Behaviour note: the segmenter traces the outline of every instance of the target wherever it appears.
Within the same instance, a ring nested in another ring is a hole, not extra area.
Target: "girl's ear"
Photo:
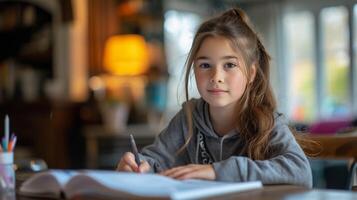
[[[253,65],[252,63],[250,74],[250,78],[249,83],[252,83],[254,81],[256,74],[257,68],[256,67],[256,63],[254,63]]]

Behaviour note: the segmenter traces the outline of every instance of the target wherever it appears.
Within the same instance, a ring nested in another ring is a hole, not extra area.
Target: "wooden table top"
[[[319,155],[317,155],[318,157],[331,158],[353,158],[357,161],[357,132],[353,132],[351,133],[344,133],[329,135],[322,135],[312,134],[308,135],[309,138],[317,142],[321,145],[321,151]]]
[[[338,190],[331,190],[309,189],[298,186],[288,185],[276,185],[272,186],[265,186],[261,189],[232,194],[222,196],[218,198],[216,196],[208,199],[238,199],[261,200],[302,200],[321,199],[328,200],[351,199],[357,199],[357,192],[346,191]]]

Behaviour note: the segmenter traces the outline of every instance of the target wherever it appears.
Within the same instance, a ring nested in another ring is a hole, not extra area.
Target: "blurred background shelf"
[[[134,137],[139,150],[145,146],[151,144],[154,140],[157,134],[146,124],[134,124],[128,126],[125,130],[118,132],[111,132],[106,130],[105,127],[97,125],[92,125],[84,127],[83,133],[85,138],[86,148],[86,168],[97,169],[95,168],[106,169],[115,169],[118,162],[121,156],[126,152],[131,152],[130,139],[129,135],[133,134]]]

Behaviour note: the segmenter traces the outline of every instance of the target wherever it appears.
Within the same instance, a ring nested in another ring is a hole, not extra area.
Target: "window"
[[[313,86],[316,81],[314,61],[314,31],[314,19],[312,14],[308,11],[296,13],[288,14],[284,20],[287,43],[287,47],[288,65],[287,65],[289,77],[288,90],[288,96],[291,98],[289,104],[289,109],[288,113],[292,120],[297,121],[310,121],[314,119],[316,115],[316,97]]]
[[[351,89],[352,93],[352,103],[354,115],[356,116],[357,110],[357,64],[356,66],[357,60],[357,42],[356,44],[357,38],[357,5],[354,5],[353,10],[353,27],[349,30],[352,30],[354,35],[353,35],[351,43],[352,43],[351,48],[353,55],[353,65],[351,65],[352,69],[351,71],[352,73],[352,81],[351,79],[352,87]]]
[[[357,85],[353,84],[351,78],[356,79],[357,74],[351,67],[351,56],[357,57],[357,55],[350,54],[350,47],[356,48],[356,44],[350,45],[350,37],[349,16],[354,16],[348,11],[347,6],[333,5],[326,5],[322,2],[310,8],[306,5],[298,10],[291,9],[285,16],[283,22],[285,37],[285,47],[288,79],[287,78],[288,89],[287,93],[288,99],[288,110],[286,111],[291,119],[296,122],[310,122],[326,118],[344,118],[352,115],[352,109],[353,103],[356,99],[351,92],[357,89]],[[356,6],[353,11],[356,19],[357,16]],[[350,71],[355,72],[352,77]]]
[[[168,63],[168,67],[170,75],[168,94],[168,108],[174,110],[178,110],[181,105],[181,103],[184,99],[183,87],[184,83],[183,77],[184,69],[185,62],[192,43],[193,39],[196,29],[201,21],[200,17],[196,14],[188,12],[184,12],[180,11],[170,10],[165,13],[164,32],[165,43],[165,47],[167,55]],[[180,86],[178,89],[178,85]]]
[[[324,57],[323,61],[324,71],[323,78],[325,81],[323,91],[325,91],[325,95],[322,102],[322,116],[327,118],[332,117],[337,117],[346,116],[349,111],[349,81],[349,65],[350,67],[349,58],[349,47],[348,16],[348,12],[345,7],[339,6],[341,7],[332,7],[321,9],[321,19],[323,43],[323,51]]]
[[[354,5],[353,10],[353,15],[354,21],[352,22],[354,22],[353,26],[354,30],[354,39],[357,39],[357,5]],[[357,46],[356,42],[355,44],[354,42],[353,47],[356,51]],[[357,54],[354,55],[356,58]],[[354,52],[357,53],[357,51]]]

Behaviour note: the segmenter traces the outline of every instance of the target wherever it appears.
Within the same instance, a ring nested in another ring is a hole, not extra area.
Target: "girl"
[[[149,172],[158,172],[163,175],[178,179],[201,179],[225,181],[250,181],[259,180],[266,184],[291,184],[302,185],[312,187],[312,176],[308,160],[288,127],[284,117],[276,112],[276,104],[269,80],[269,56],[257,35],[249,25],[247,17],[241,9],[231,9],[219,16],[203,23],[199,28],[195,36],[186,64],[187,69],[185,76],[186,101],[183,105],[183,109],[172,119],[167,128],[160,133],[153,144],[143,149],[140,155],[142,161],[139,167],[135,162],[134,155],[129,152],[125,153],[118,165],[117,170],[122,171]],[[202,98],[188,100],[188,83],[192,67],[195,75],[198,90]]]

